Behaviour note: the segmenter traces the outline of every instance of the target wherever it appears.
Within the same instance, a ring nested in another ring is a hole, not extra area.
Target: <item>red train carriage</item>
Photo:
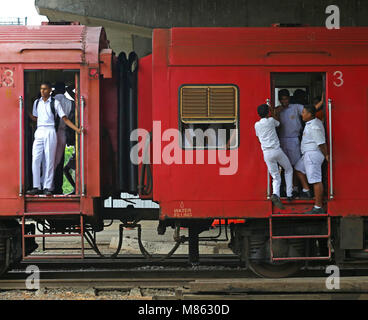
[[[237,141],[228,153],[237,152],[238,164],[236,172],[228,175],[220,175],[220,169],[231,165],[218,162],[214,164],[177,164],[153,163],[153,198],[160,203],[160,218],[162,224],[169,224],[171,219],[197,219],[198,227],[202,218],[246,218],[246,223],[233,225],[231,246],[257,273],[268,275],[285,275],[300,266],[299,261],[314,260],[330,260],[332,245],[335,253],[334,258],[350,260],[365,256],[364,216],[368,213],[367,195],[361,185],[368,175],[366,163],[368,142],[367,129],[367,80],[365,76],[368,62],[367,48],[368,28],[344,28],[337,30],[309,28],[176,28],[169,30],[155,30],[153,40],[153,56],[142,59],[139,80],[146,87],[145,70],[152,70],[152,121],[161,121],[161,132],[170,128],[182,129],[188,123],[200,128],[203,123],[219,125],[223,128],[238,128]],[[254,124],[258,119],[255,107],[267,101],[276,104],[275,93],[281,88],[300,89],[307,91],[309,104],[316,95],[326,92],[325,125],[331,160],[328,166],[324,166],[326,211],[329,215],[314,217],[297,214],[310,210],[314,201],[296,200],[291,203],[284,202],[286,210],[280,211],[268,200],[270,196],[270,181],[259,144],[254,132]],[[140,108],[151,105],[145,103],[147,98],[139,91]],[[179,148],[183,160],[194,150]],[[164,154],[168,142],[162,141],[159,154]],[[213,150],[205,150],[205,160]]]
[[[21,256],[25,258],[35,247],[34,239],[35,235],[33,224],[27,224],[26,220],[47,221],[54,237],[57,231],[67,228],[74,231],[68,235],[82,236],[85,217],[94,222],[94,228],[100,228],[95,218],[99,211],[98,199],[104,194],[111,194],[116,165],[117,125],[110,125],[111,119],[116,119],[117,107],[116,80],[112,78],[113,64],[114,59],[103,28],[74,25],[58,26],[53,25],[33,26],[0,27],[0,70],[1,76],[0,93],[1,109],[4,116],[0,119],[0,136],[2,137],[0,145],[0,178],[2,182],[0,188],[0,258],[2,262],[16,260]],[[62,81],[75,87],[76,123],[86,129],[76,143],[76,195],[56,195],[52,197],[34,196],[26,196],[25,192],[32,187],[32,173],[31,168],[34,127],[28,115],[39,92],[40,82],[47,80],[54,82]],[[9,244],[13,251],[5,250]],[[102,110],[100,106],[106,106],[107,110]],[[20,219],[21,225],[14,218]],[[105,157],[109,157],[106,164]]]
[[[231,224],[231,247],[244,263],[257,273],[266,276],[286,276],[298,270],[304,261],[334,261],[338,263],[353,263],[366,260],[365,218],[368,198],[361,182],[368,178],[365,162],[368,148],[367,121],[367,81],[364,74],[368,68],[368,28],[343,28],[338,31],[319,28],[179,28],[154,30],[153,38],[153,54],[138,60],[134,53],[115,56],[109,48],[103,29],[74,25],[59,26],[46,25],[39,27],[1,27],[0,32],[0,64],[1,76],[0,99],[3,112],[0,122],[0,182],[0,260],[4,270],[14,260],[34,258],[35,236],[34,223],[44,225],[42,237],[64,235],[87,237],[93,247],[90,232],[103,230],[103,220],[116,219],[133,226],[141,219],[159,220],[158,232],[162,234],[168,226],[189,227],[189,261],[198,262],[198,234],[210,227],[214,219],[238,219],[237,223]],[[271,185],[259,144],[254,131],[254,124],[258,119],[255,107],[267,101],[276,105],[276,92],[283,88],[306,90],[309,102],[325,91],[325,125],[331,160],[324,168],[325,202],[326,215],[306,215],[302,213],[312,208],[313,201],[300,199],[284,203],[286,210],[276,209],[270,201]],[[76,196],[56,195],[51,197],[25,196],[24,192],[31,184],[31,148],[33,130],[26,114],[37,94],[39,82],[46,79],[76,85],[77,123],[85,127],[85,133],[78,139],[75,147],[77,158],[76,180],[78,188]],[[110,196],[116,197],[122,191],[159,202],[160,209],[104,208],[103,200]],[[212,129],[203,139],[187,144],[185,131],[189,128],[194,131]],[[137,127],[143,143],[137,148],[132,133]],[[221,130],[226,134],[214,138],[210,133]],[[137,164],[132,158],[146,158],[145,164]],[[81,255],[70,258],[84,258],[83,241]]]

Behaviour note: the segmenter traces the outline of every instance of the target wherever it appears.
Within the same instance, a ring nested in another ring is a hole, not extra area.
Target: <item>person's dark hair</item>
[[[311,114],[314,118],[316,114],[316,110],[315,106],[311,105],[306,105],[305,104],[304,109],[306,109],[307,112],[311,113]]]
[[[42,81],[44,82],[41,82],[40,86],[45,85],[49,87],[51,89],[52,89],[52,85],[51,82],[47,81]]]
[[[278,97],[280,101],[281,97],[285,96],[290,97],[290,93],[288,89],[283,89],[278,92]]]
[[[301,104],[303,105],[307,104],[307,103],[306,99],[307,95],[305,91],[301,89],[296,89],[293,95],[295,103]]]
[[[267,116],[269,113],[269,106],[266,104],[261,104],[263,105],[259,105],[257,108],[258,115],[262,118],[268,117]]]
[[[66,87],[64,82],[56,82],[55,85],[55,92],[64,94],[66,92],[66,88],[64,87]]]

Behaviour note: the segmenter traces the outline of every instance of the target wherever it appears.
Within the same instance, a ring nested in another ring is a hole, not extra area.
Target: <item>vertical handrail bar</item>
[[[81,196],[84,197],[85,195],[85,191],[84,172],[84,130],[82,130],[81,135],[80,157],[81,161]],[[85,101],[83,96],[81,96],[81,120],[81,127],[84,128],[84,113]]]
[[[19,197],[23,197],[23,187],[22,183],[23,175],[22,177],[23,169],[23,97],[19,95]]]
[[[270,179],[270,175],[268,171],[268,167],[267,169],[267,199],[269,200],[271,197]],[[266,104],[269,106],[271,106],[270,99],[268,99],[270,98],[266,99]]]
[[[330,174],[330,199],[332,199],[334,198],[333,187],[333,155],[332,136],[332,99],[328,99],[329,120],[329,154],[330,162],[329,160]]]

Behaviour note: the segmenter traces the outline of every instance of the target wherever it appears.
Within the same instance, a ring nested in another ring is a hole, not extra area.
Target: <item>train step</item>
[[[31,217],[24,215],[22,217],[22,256],[23,260],[38,259],[69,259],[67,258],[74,259],[84,259],[84,221],[83,216],[78,213],[78,217],[80,222],[76,229],[73,233],[53,233],[49,232],[49,233],[44,232],[40,233],[35,232],[32,234],[26,232],[26,219],[28,218],[33,219],[33,214]],[[81,250],[80,254],[68,255],[36,255],[32,254],[28,255],[26,253],[26,247],[25,243],[27,239],[33,238],[34,239],[38,238],[42,238],[44,248],[45,244],[45,239],[53,237],[79,237],[81,240]]]
[[[285,198],[280,198],[281,201],[285,209],[281,209],[277,207],[274,205],[272,205],[272,213],[275,214],[298,214],[309,211],[313,208],[314,203],[314,199],[295,199],[290,202]]]
[[[330,241],[331,235],[331,217],[327,214],[313,214],[291,213],[273,213],[269,218],[270,253],[271,262],[284,261],[330,260],[331,258],[331,245]],[[327,242],[328,255],[308,256],[276,256],[274,248],[276,241],[281,240],[294,240],[306,239],[305,240],[311,239]],[[295,228],[290,229],[291,221],[294,224]],[[298,228],[298,224],[303,226],[302,228]],[[304,231],[302,232],[298,232],[299,229]]]

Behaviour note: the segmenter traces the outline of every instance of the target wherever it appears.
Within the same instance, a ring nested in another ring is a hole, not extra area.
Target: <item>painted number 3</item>
[[[1,86],[5,87],[9,87],[14,86],[14,73],[13,71],[9,69],[4,69],[1,75],[0,88]]]
[[[8,69],[4,71],[3,78],[3,84],[5,87],[9,87],[13,86],[14,82],[13,75],[13,71],[9,69]]]
[[[335,79],[336,80],[332,83],[337,87],[341,87],[344,83],[343,77],[343,73],[340,71],[335,71],[333,75],[334,75]]]

